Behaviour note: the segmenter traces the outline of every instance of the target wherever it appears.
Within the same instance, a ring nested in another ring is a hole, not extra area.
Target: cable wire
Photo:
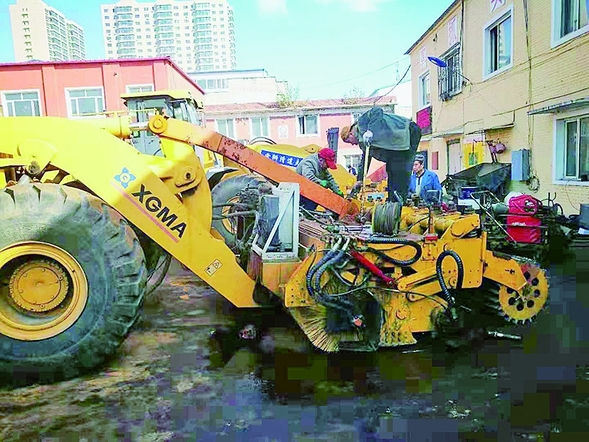
[[[401,83],[411,69],[411,65],[410,63],[407,69],[399,81],[388,91],[384,94],[378,97],[373,103],[374,106],[380,99],[389,94]]]

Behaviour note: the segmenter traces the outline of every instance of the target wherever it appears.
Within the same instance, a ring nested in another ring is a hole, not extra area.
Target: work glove
[[[320,180],[319,184],[323,187],[327,188],[328,184],[328,181],[326,180]]]
[[[373,133],[369,130],[368,130],[363,134],[362,138],[364,143],[369,143],[371,142],[373,137]]]

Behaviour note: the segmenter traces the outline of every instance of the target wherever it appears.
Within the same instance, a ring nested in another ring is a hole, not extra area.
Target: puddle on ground
[[[235,346],[234,339],[211,340],[211,330],[228,327],[233,323],[216,292],[181,272],[169,276],[145,311],[142,321],[124,344],[117,358],[100,372],[63,383],[0,391],[0,439],[4,441],[39,440],[122,440],[155,441],[197,440],[201,441],[238,440],[405,440],[409,432],[418,439],[427,440],[434,428],[445,433],[472,432],[473,438],[487,430],[493,440],[545,440],[550,432],[585,431],[584,424],[589,418],[589,358],[581,364],[580,350],[574,348],[574,332],[584,324],[557,315],[544,318],[528,332],[522,345],[505,341],[489,341],[466,352],[449,353],[436,351],[426,343],[410,348],[384,349],[376,353],[323,354],[310,350],[305,336],[296,328],[272,326],[259,346]],[[571,290],[581,293],[569,280],[557,284],[556,303],[565,301]],[[573,347],[567,351],[562,350],[567,342]],[[289,321],[273,318],[279,324]]]

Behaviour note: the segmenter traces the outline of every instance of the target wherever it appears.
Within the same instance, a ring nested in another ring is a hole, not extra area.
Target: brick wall
[[[461,141],[477,130],[488,139],[499,140],[509,149],[498,157],[500,162],[511,162],[511,150],[531,148],[531,170],[536,179],[530,183],[512,182],[512,189],[529,193],[540,199],[546,198],[548,193],[557,194],[557,199],[567,214],[578,212],[580,203],[589,203],[589,183],[571,182],[555,182],[554,169],[558,159],[555,149],[555,117],[562,117],[554,114],[527,115],[529,110],[589,96],[589,77],[586,73],[589,65],[589,32],[556,46],[552,45],[552,0],[540,0],[528,1],[528,27],[523,2],[509,0],[495,12],[491,13],[489,0],[472,0],[465,2],[463,48],[463,75],[471,81],[460,93],[445,103],[438,100],[437,67],[427,61],[431,83],[433,137],[422,142],[422,148],[439,153],[439,178],[445,178],[448,168],[446,142],[457,135],[443,135],[462,128]],[[483,76],[484,28],[512,7],[513,44],[512,67],[490,78]],[[420,64],[420,48],[426,47],[427,55],[441,56],[448,47],[448,21],[457,15],[460,20],[460,4],[448,12],[411,52],[414,108],[418,110],[418,78],[425,70]],[[497,130],[483,130],[512,123],[513,127]],[[485,161],[490,161],[490,156],[486,150]],[[589,114],[589,106],[584,112]]]

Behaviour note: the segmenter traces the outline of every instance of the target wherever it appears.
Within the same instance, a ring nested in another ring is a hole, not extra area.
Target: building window
[[[269,124],[269,119],[266,117],[254,117],[250,118],[251,126],[251,135],[252,139],[258,137],[270,137]]]
[[[434,171],[438,171],[439,169],[439,152],[435,151],[437,152],[432,152],[431,170]]]
[[[39,91],[15,91],[13,92],[4,92],[2,95],[2,102],[3,106],[6,110],[6,116],[40,116],[40,106]]]
[[[552,47],[576,37],[589,31],[589,25],[588,4],[587,0],[552,0]]]
[[[232,119],[218,119],[217,121],[216,119],[217,132],[222,134],[230,138],[234,139],[235,137],[235,133],[234,120]]]
[[[420,109],[428,106],[431,104],[430,83],[430,74],[431,73],[427,72],[420,76],[418,80],[418,106]]]
[[[589,113],[557,120],[556,129],[556,166],[557,174],[556,178],[559,180],[587,181],[589,178]]]
[[[298,131],[299,135],[319,135],[318,126],[318,115],[306,115],[304,116],[298,116]]]
[[[127,93],[151,92],[155,90],[152,84],[148,84],[144,85],[130,85],[126,86],[126,89]]]
[[[489,25],[485,27],[484,36],[484,73],[486,77],[508,69],[512,66],[513,41],[512,24],[512,9],[509,9],[507,12],[494,21]]]
[[[78,89],[66,89],[66,95],[69,107],[69,117],[77,117],[105,112],[103,92],[102,86],[98,88]]]
[[[443,68],[438,68],[438,82],[439,96],[440,100],[445,101],[461,92],[462,88],[462,76],[460,58],[460,45],[456,45],[441,57],[446,63],[447,67]]]
[[[344,161],[345,166],[348,171],[350,167],[354,168],[357,172],[360,166],[361,154],[357,154],[353,155],[344,155]]]

